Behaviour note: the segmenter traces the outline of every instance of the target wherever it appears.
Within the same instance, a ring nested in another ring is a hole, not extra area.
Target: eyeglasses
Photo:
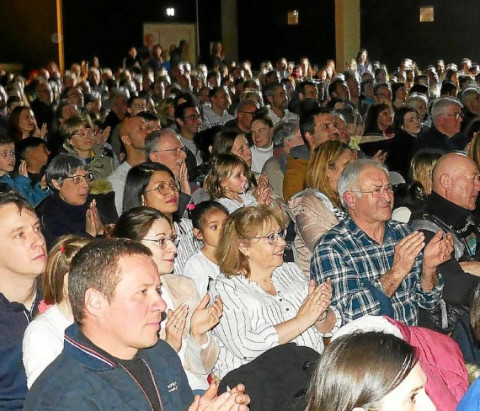
[[[187,152],[187,148],[184,146],[180,147],[178,147],[171,149],[159,150],[155,150],[151,152],[172,152],[172,154],[176,157],[178,157],[182,151],[186,154]]]
[[[442,115],[452,117],[456,120],[457,120],[464,117],[463,113],[459,112],[458,113],[454,113],[450,114],[446,113]]]
[[[172,234],[172,235],[155,239],[149,239],[145,238],[142,240],[147,241],[149,241],[157,243],[158,247],[163,250],[166,249],[169,244],[174,244],[172,245],[178,246],[179,240],[178,241],[178,236],[174,234]]]
[[[257,236],[252,238],[259,239],[267,239],[268,243],[271,245],[275,245],[278,241],[280,237],[283,239],[285,239],[286,234],[286,230],[284,229],[281,230],[273,233],[266,236]]]
[[[388,185],[384,186],[378,186],[373,189],[374,190],[368,191],[354,190],[350,190],[348,191],[355,192],[356,192],[364,194],[371,194],[373,198],[379,198],[386,192],[390,195],[394,194],[393,193],[393,189],[392,185]]]
[[[92,129],[86,129],[84,130],[78,131],[72,134],[72,136],[78,136],[82,138],[84,138],[90,136],[90,137],[96,135],[95,131]]]
[[[84,180],[88,183],[89,183],[94,179],[93,174],[89,173],[88,173],[84,175],[77,175],[65,177],[65,179],[72,179],[73,183],[78,185],[79,184]]]
[[[182,118],[184,119],[188,119],[194,121],[192,120],[197,120],[201,118],[202,117],[198,114],[191,114],[193,115],[189,115]]]
[[[179,192],[180,188],[177,182],[171,181],[170,183],[160,182],[157,187],[154,188],[149,190],[145,190],[144,193],[145,193],[157,190],[160,194],[164,195],[168,193],[171,190],[175,192]]]

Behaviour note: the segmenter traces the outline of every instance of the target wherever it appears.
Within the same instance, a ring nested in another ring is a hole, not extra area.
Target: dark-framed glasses
[[[172,234],[172,235],[155,239],[150,239],[144,238],[143,240],[157,243],[158,247],[163,250],[164,249],[170,244],[172,244],[176,246],[178,246],[179,240],[177,235],[176,234]]]
[[[286,234],[286,230],[284,229],[282,229],[278,231],[270,234],[266,236],[257,236],[252,238],[259,239],[267,239],[267,240],[270,245],[274,245],[278,242],[279,238],[285,239]]]

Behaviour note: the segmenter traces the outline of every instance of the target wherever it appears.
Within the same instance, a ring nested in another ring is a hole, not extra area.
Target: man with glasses
[[[177,213],[180,217],[184,213],[186,206],[191,201],[191,188],[189,182],[186,162],[188,149],[183,145],[179,137],[171,129],[163,129],[149,134],[145,142],[145,149],[147,161],[159,163],[168,167],[173,172],[176,182],[180,188],[179,207]]]
[[[364,159],[351,162],[342,173],[338,182],[338,191],[342,204],[349,215],[323,236],[316,245],[312,254],[311,267],[311,278],[320,284],[330,279],[333,290],[332,305],[341,312],[344,324],[366,315],[386,315],[408,325],[418,325],[418,308],[431,309],[436,307],[440,300],[444,283],[442,276],[438,274],[437,267],[450,259],[453,248],[453,242],[450,234],[445,235],[441,230],[426,244],[424,234],[410,229],[407,225],[391,221],[393,202],[393,193],[387,170],[382,164],[374,160]]]
[[[451,259],[437,268],[445,280],[443,299],[445,303],[445,319],[443,323],[435,321],[438,331],[446,332],[451,331],[459,317],[467,312],[472,300],[472,295],[480,279],[480,249],[477,245],[480,240],[480,230],[478,224],[473,216],[480,187],[480,179],[479,170],[475,162],[465,154],[460,152],[443,155],[437,162],[433,170],[432,194],[427,197],[425,208],[417,215],[412,216],[411,226],[415,229],[420,230],[424,233],[426,241],[433,237],[437,231],[442,230],[451,234],[455,245],[455,249]],[[435,317],[425,312],[425,320],[432,321]]]
[[[464,150],[466,145],[468,144],[468,140],[464,135],[460,133],[463,116],[462,111],[463,105],[458,99],[451,97],[440,97],[434,101],[431,112],[432,122],[432,126],[429,132],[419,136],[414,147],[414,152],[436,150],[445,153],[457,150]]]
[[[194,137],[199,130],[202,123],[201,116],[197,107],[193,103],[185,102],[178,105],[175,109],[174,115],[175,117],[175,121],[177,125],[181,142],[188,150],[186,151],[187,155],[186,162],[189,173],[193,173],[194,169],[204,161],[202,161],[201,152],[197,148],[194,141]]]

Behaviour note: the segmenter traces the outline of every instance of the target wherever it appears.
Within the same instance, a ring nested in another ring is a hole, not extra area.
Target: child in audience
[[[209,289],[210,281],[214,281],[220,273],[216,256],[216,252],[224,222],[228,217],[228,211],[224,206],[217,202],[213,201],[199,203],[191,213],[191,217],[193,225],[193,233],[196,238],[204,243],[201,250],[192,256],[187,262],[184,269],[184,275],[192,278],[195,283],[200,296],[204,296]]]
[[[218,157],[214,158],[211,169],[207,177],[207,184],[209,193],[212,198],[224,206],[230,213],[244,206],[255,206],[259,204],[271,205],[270,193],[267,186],[260,186],[252,193],[248,192],[249,186],[249,167],[242,158],[233,154],[220,154]]]
[[[4,134],[0,134],[0,182],[5,183],[11,186],[20,194],[28,200],[34,206],[38,205],[43,199],[52,194],[52,192],[48,187],[44,181],[35,185],[34,187],[31,187],[30,179],[28,178],[27,165],[24,160],[21,161],[17,175],[12,174],[14,170],[16,161],[15,154],[15,148],[14,141],[9,137]]]

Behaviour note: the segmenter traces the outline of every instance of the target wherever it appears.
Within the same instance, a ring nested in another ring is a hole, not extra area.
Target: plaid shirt
[[[316,245],[311,260],[311,276],[317,283],[324,282],[327,278],[331,278],[333,290],[332,305],[338,309],[343,317],[343,324],[366,315],[382,315],[380,300],[373,294],[380,292],[382,297],[387,298],[383,293],[383,287],[379,278],[389,270],[393,263],[395,246],[402,238],[411,233],[411,229],[406,225],[390,221],[386,222],[383,244],[379,244],[366,235],[348,216],[324,235]],[[441,297],[444,281],[439,275],[439,284],[428,293],[422,289],[420,279],[422,272],[422,265],[423,253],[419,253],[410,272],[402,281],[394,294],[390,299],[395,319],[407,325],[416,325],[418,321],[418,307],[432,309],[437,305]]]

